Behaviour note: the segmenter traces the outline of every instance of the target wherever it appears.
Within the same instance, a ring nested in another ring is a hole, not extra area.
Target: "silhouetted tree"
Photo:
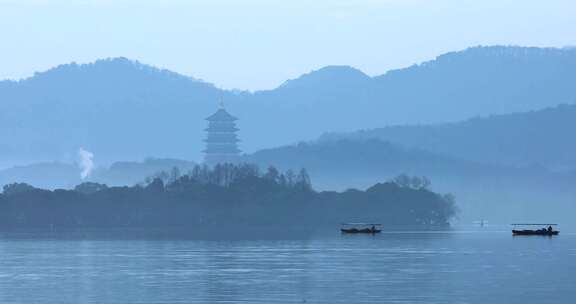
[[[108,185],[91,182],[85,182],[83,183],[78,185],[73,189],[76,191],[85,194],[92,194],[106,189],[109,187],[107,186]]]
[[[402,174],[392,179],[391,181],[400,187],[415,189],[416,190],[427,189],[431,186],[431,182],[427,177],[409,176],[405,174]]]
[[[164,182],[161,178],[157,177],[153,179],[151,183],[147,185],[146,190],[150,191],[151,192],[159,193],[164,191]]]
[[[181,174],[180,169],[177,167],[173,167],[170,173],[170,174],[168,182],[173,182],[179,178],[180,178]]]
[[[296,188],[302,191],[311,191],[312,189],[311,181],[306,169],[302,168],[296,178],[295,185]]]
[[[270,166],[267,171],[264,175],[263,177],[267,180],[268,180],[274,183],[279,183],[279,179],[280,175],[279,171],[274,167],[272,166]]]
[[[6,195],[11,195],[21,193],[29,192],[36,189],[32,186],[28,184],[24,183],[11,183],[13,184],[8,184],[3,187],[3,193]]]
[[[400,187],[404,187],[406,188],[410,187],[411,183],[412,182],[410,177],[405,174],[401,174],[393,179],[392,182],[399,186]]]

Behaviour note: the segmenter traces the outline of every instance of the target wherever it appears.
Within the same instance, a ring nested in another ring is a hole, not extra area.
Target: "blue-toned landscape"
[[[576,142],[573,134],[576,129],[576,4],[568,1],[334,0],[304,1],[164,0],[0,0],[0,304],[347,303],[511,303],[526,304],[575,302],[576,240]]]

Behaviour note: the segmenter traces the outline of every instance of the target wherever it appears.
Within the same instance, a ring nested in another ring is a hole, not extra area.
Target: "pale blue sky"
[[[326,65],[340,64],[351,65],[373,75],[433,58],[444,52],[463,49],[469,46],[498,44],[538,46],[555,46],[576,45],[576,0],[389,0],[265,0],[157,0],[0,0],[0,79],[24,77],[59,64],[74,61],[84,63],[100,58],[123,56],[206,80],[224,88],[254,89],[273,88],[287,79]]]

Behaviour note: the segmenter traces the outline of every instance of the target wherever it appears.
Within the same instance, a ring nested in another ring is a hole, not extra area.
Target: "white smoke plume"
[[[93,159],[94,155],[92,152],[88,151],[81,147],[78,152],[79,160],[79,164],[81,171],[80,175],[82,179],[84,179],[88,177],[91,173],[94,167],[94,164]]]

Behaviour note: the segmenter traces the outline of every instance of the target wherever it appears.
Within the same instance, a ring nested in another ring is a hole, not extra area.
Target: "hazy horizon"
[[[0,0],[0,22],[4,55],[0,60],[0,79],[21,79],[58,65],[72,62],[85,63],[108,57],[125,57],[204,80],[226,89],[258,90],[275,88],[286,80],[328,65],[346,65],[354,67],[371,76],[432,59],[441,54],[479,45],[515,45],[545,47],[562,47],[576,44],[572,29],[575,25],[576,4],[566,0],[543,3],[539,1],[459,1],[457,5],[447,0],[422,1],[418,0],[354,1],[318,1],[311,3],[299,0],[287,2],[252,0],[241,2],[222,0],[208,2],[171,0],[162,2],[125,0],[119,1],[103,1],[87,0],[74,3],[63,0]]]

